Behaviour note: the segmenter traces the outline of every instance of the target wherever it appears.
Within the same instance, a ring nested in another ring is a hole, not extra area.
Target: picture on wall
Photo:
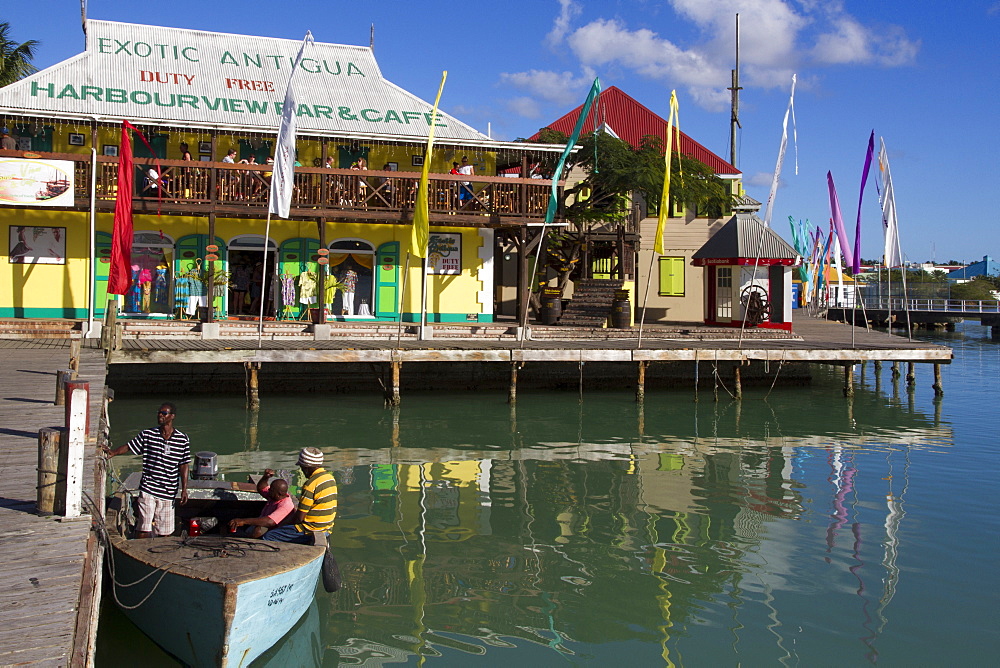
[[[80,133],[70,133],[68,136],[68,141],[69,145],[76,146],[81,146],[85,145],[85,138],[84,134]]]
[[[51,227],[19,226],[11,225],[9,229],[9,264],[50,264],[61,265],[65,264],[66,232],[66,227]]]
[[[199,148],[199,153],[204,153],[211,154],[211,142],[199,142],[198,146]]]
[[[111,156],[118,157],[118,145],[111,145],[105,144],[102,151],[103,155],[107,156]]]
[[[424,162],[424,155],[411,155],[411,166],[423,166]]]
[[[431,233],[429,236],[427,261],[429,274],[456,275],[461,274],[462,265],[461,256],[461,234],[453,233]]]

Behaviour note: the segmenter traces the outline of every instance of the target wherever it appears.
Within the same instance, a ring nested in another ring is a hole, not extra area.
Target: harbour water
[[[152,423],[159,400],[178,402],[177,426],[190,435],[194,450],[216,450],[226,479],[241,479],[266,467],[293,469],[297,450],[304,445],[322,446],[340,484],[340,513],[331,542],[344,576],[344,588],[336,594],[317,593],[316,602],[296,628],[254,665],[505,665],[848,666],[981,665],[992,663],[1000,648],[996,619],[998,520],[996,385],[1000,372],[1000,346],[979,323],[963,323],[956,332],[922,336],[955,349],[955,361],[944,369],[945,397],[934,398],[930,365],[917,365],[916,389],[869,364],[859,375],[853,400],[843,397],[840,369],[817,368],[810,387],[745,388],[742,403],[702,379],[697,403],[692,389],[648,392],[644,405],[635,404],[630,378],[619,392],[519,393],[516,409],[507,405],[505,392],[407,394],[398,410],[384,409],[380,394],[265,396],[257,419],[246,413],[243,396],[175,397],[167,387],[155,395],[116,400],[110,410],[115,444]],[[98,641],[98,665],[177,665],[130,624],[105,597]],[[124,472],[138,468],[137,458],[115,459]]]

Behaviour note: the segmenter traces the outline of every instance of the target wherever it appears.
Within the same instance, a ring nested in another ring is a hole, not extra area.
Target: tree
[[[0,87],[6,86],[19,80],[37,71],[36,67],[29,62],[35,57],[35,49],[41,44],[36,40],[29,40],[18,45],[11,37],[11,30],[9,22],[0,22]]]
[[[951,291],[951,298],[965,300],[995,300],[996,298],[993,293],[997,289],[992,280],[987,277],[980,276],[970,281],[952,286]]]
[[[562,209],[566,219],[574,224],[568,228],[550,231],[546,243],[546,266],[559,274],[559,288],[563,289],[578,268],[582,249],[587,239],[587,232],[594,225],[612,225],[625,222],[630,215],[632,203],[638,195],[646,202],[651,213],[660,210],[665,164],[663,142],[658,136],[645,136],[638,148],[604,132],[587,134],[578,142],[581,147],[564,173],[574,166],[582,168],[587,174],[586,178],[563,191]],[[670,196],[673,201],[696,207],[714,217],[720,217],[730,209],[732,196],[727,186],[710,168],[688,156],[677,157],[675,153],[671,158],[672,171]],[[539,141],[545,143],[567,143],[567,135],[544,127],[539,134]],[[555,157],[542,166],[543,173],[550,174],[555,170]]]

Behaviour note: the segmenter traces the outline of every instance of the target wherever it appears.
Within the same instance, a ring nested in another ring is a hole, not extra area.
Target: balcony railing
[[[134,211],[171,210],[239,215],[266,215],[273,166],[135,158],[133,203]],[[292,216],[330,217],[387,222],[409,221],[412,217],[420,176],[419,172],[382,171],[296,167],[291,208]],[[540,222],[544,219],[551,194],[551,182],[535,179],[431,174],[429,182],[429,209],[432,220],[438,223],[468,224]],[[118,159],[110,156],[97,156],[96,196],[99,210],[111,210],[118,191]],[[35,152],[35,156],[45,159],[72,160],[75,164],[75,192],[77,205],[83,209],[90,200],[91,158],[77,154]],[[0,157],[23,157],[23,151],[0,151]]]

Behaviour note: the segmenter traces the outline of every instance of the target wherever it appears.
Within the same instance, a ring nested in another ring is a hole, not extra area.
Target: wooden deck
[[[35,515],[37,472],[37,431],[44,427],[64,425],[64,406],[53,406],[57,369],[68,368],[69,341],[21,341],[18,347],[4,350],[0,364],[0,474],[4,489],[0,495],[0,550],[4,554],[0,579],[0,665],[85,665],[96,623],[96,605],[93,563],[87,563],[88,550],[93,548],[90,516],[64,521]],[[79,378],[91,382],[91,438],[96,435],[105,380],[104,356],[98,349],[82,351]],[[88,447],[84,490],[93,494],[94,447]]]
[[[444,362],[467,361],[496,362],[616,362],[713,360],[724,361],[749,361],[756,360],[844,364],[873,360],[895,362],[950,363],[953,355],[951,349],[880,332],[871,332],[839,323],[802,317],[796,320],[793,336],[775,336],[772,330],[750,330],[741,342],[738,329],[653,326],[645,327],[640,347],[637,330],[602,330],[616,333],[614,338],[587,339],[567,327],[564,338],[558,338],[557,328],[545,328],[545,339],[534,338],[521,342],[512,337],[433,338],[428,340],[389,337],[336,336],[336,325],[329,341],[302,338],[264,339],[258,349],[255,337],[215,339],[185,338],[148,338],[124,339],[120,350],[111,353],[110,364],[178,363],[309,362]]]

